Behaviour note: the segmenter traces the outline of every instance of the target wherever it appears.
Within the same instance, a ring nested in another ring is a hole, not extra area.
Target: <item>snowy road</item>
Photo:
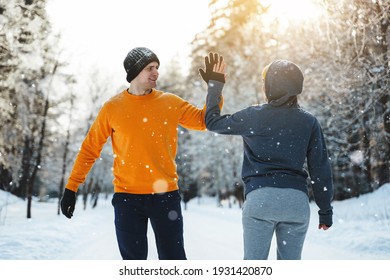
[[[187,210],[183,211],[185,227],[185,245],[188,259],[197,260],[241,260],[243,251],[242,242],[241,211],[236,205],[231,208],[217,208],[211,199],[199,203],[195,200],[190,202]],[[68,227],[73,227],[72,223],[77,223],[76,227],[89,236],[80,237],[78,248],[73,249],[68,253],[58,257],[62,259],[88,260],[109,259],[116,260],[121,258],[117,247],[113,222],[113,208],[105,202],[99,209],[87,210],[90,214],[82,213],[73,221],[65,221]],[[374,254],[348,251],[342,247],[335,247],[326,240],[336,234],[330,230],[326,232],[317,230],[317,220],[315,205],[312,205],[312,220],[303,252],[303,259],[312,260],[332,260],[336,259],[351,260],[384,258]],[[157,259],[157,256],[153,232],[149,226],[148,236],[149,240],[149,259]],[[276,259],[276,253],[275,244],[273,243],[270,254],[270,259]],[[93,224],[82,229],[82,224]],[[84,221],[84,219],[92,219],[96,221]]]
[[[26,220],[25,215],[26,203],[0,190],[0,260],[121,260],[117,246],[114,227],[113,209],[110,199],[100,198],[98,208],[82,210],[81,205],[77,205],[74,217],[70,220],[61,215],[57,215],[57,205],[56,201],[45,203],[33,202],[32,219]],[[380,189],[375,193],[364,195],[358,198],[340,202],[334,202],[334,225],[327,231],[317,230],[318,217],[316,205],[312,204],[311,221],[302,256],[303,260],[390,260],[390,223],[389,219],[390,207],[388,200],[390,193],[390,183]],[[242,238],[241,211],[236,204],[232,208],[224,207],[216,207],[216,201],[212,198],[205,198],[200,201],[194,199],[189,202],[187,210],[183,210],[184,220],[184,233],[186,252],[189,260],[242,260],[243,255]],[[149,228],[149,259],[153,260],[157,259],[157,255],[154,240],[153,232]],[[270,260],[275,259],[275,248],[274,243],[270,253]]]

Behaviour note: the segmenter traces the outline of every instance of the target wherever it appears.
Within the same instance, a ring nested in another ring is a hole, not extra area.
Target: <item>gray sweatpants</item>
[[[290,188],[265,187],[254,190],[247,194],[246,200],[243,207],[242,221],[243,225],[244,255],[245,260],[263,259],[264,260],[268,258],[270,247],[274,232],[275,233],[277,244],[277,259],[282,260],[296,260],[301,259],[301,255],[305,238],[309,223],[310,217],[310,209],[308,196],[304,192]]]

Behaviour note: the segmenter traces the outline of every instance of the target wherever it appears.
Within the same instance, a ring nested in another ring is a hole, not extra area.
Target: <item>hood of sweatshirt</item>
[[[265,75],[265,93],[269,103],[274,106],[281,106],[286,104],[297,103],[297,99],[296,96],[302,92],[304,78],[302,72],[298,66],[292,62],[285,60],[276,60],[270,64],[267,68]]]

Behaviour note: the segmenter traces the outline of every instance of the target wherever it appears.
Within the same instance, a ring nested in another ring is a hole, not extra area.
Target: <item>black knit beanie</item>
[[[150,49],[143,47],[137,47],[133,49],[127,54],[127,55],[124,61],[124,67],[127,74],[126,79],[129,83],[150,63],[152,62],[156,62],[160,64],[159,60],[156,54],[151,51]]]

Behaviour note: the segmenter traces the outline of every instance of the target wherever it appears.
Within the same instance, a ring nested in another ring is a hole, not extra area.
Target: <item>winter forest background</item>
[[[340,201],[374,191],[390,181],[390,116],[389,71],[390,0],[324,0],[315,2],[322,7],[321,15],[309,24],[299,24],[269,18],[269,1],[253,0],[210,0],[209,9],[211,17],[208,27],[194,36],[191,46],[191,63],[187,74],[183,74],[179,61],[173,59],[165,72],[160,73],[158,88],[179,95],[200,107],[204,104],[206,88],[198,74],[198,68],[203,66],[204,56],[211,51],[217,51],[223,55],[228,64],[228,81],[224,90],[225,101],[222,113],[231,113],[252,104],[264,102],[261,81],[261,69],[274,59],[282,58],[292,60],[302,68],[305,76],[304,91],[299,97],[300,105],[317,116],[324,130],[333,169],[335,188],[335,199]],[[47,0],[0,0],[0,173],[0,188],[26,200],[27,218],[31,218],[32,197],[37,197],[42,201],[60,197],[79,147],[102,103],[111,96],[126,87],[124,76],[122,85],[109,82],[103,70],[93,68],[85,77],[77,76],[68,71],[66,61],[61,59],[60,34],[54,34],[46,9]],[[241,179],[242,141],[240,137],[217,135],[213,133],[189,131],[179,128],[179,150],[177,161],[181,187],[185,201],[197,196],[212,196],[219,198],[227,194],[241,193]],[[92,206],[97,204],[98,194],[112,192],[111,166],[113,155],[108,142],[79,192],[83,196],[84,206],[91,201]]]

